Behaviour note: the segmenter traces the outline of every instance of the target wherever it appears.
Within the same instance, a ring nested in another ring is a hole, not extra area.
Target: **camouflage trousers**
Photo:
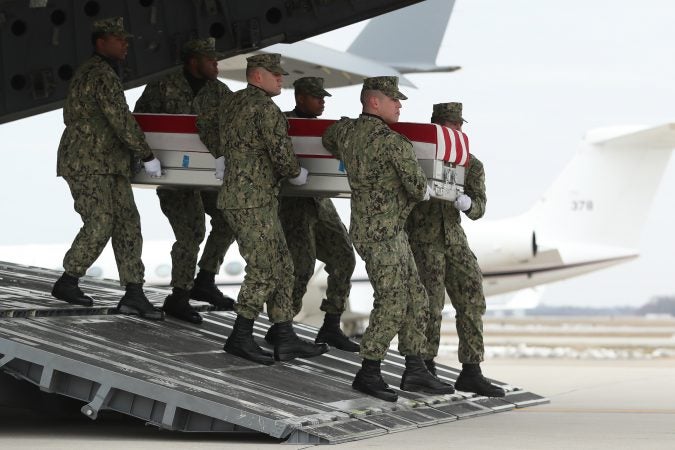
[[[234,234],[225,220],[223,212],[216,207],[218,192],[214,191],[187,189],[171,189],[161,188],[157,190],[161,209],[169,221],[176,239],[171,249],[172,269],[171,286],[187,290],[192,288],[200,245],[205,236],[205,213],[210,216],[211,229],[198,264],[200,269],[217,274],[224,259],[225,254],[234,240]]]
[[[81,217],[83,224],[63,260],[64,270],[69,274],[78,278],[84,275],[102,252],[107,243],[111,239],[121,285],[144,282],[144,266],[141,259],[142,241],[140,218],[135,204],[131,186],[128,178],[120,175],[89,175],[80,177],[65,177],[73,197],[75,210]]]
[[[426,342],[425,330],[428,313],[428,298],[418,274],[406,234],[401,232],[392,239],[380,242],[354,242],[354,246],[365,262],[368,275],[374,290],[374,301],[367,328],[362,339],[360,355],[365,359],[382,360],[393,338],[398,334],[399,338],[398,351],[404,355],[420,355]]]
[[[235,209],[223,209],[226,220],[234,232],[239,248],[240,253],[246,262],[246,274],[238,296],[238,302],[235,308],[238,314],[248,319],[256,319],[266,302],[270,319],[274,323],[290,321],[294,317],[291,298],[293,286],[293,263],[287,247],[282,228],[278,218],[278,204],[276,198],[272,204],[257,208]]]
[[[438,353],[441,323],[446,291],[456,312],[456,328],[459,341],[458,358],[461,363],[478,363],[484,360],[483,327],[482,320],[486,307],[482,284],[482,274],[475,256],[467,245],[449,245],[444,248],[436,244],[410,242],[420,276],[429,296],[430,314],[426,330],[428,340],[422,355],[426,359],[434,358]]]
[[[314,272],[317,258],[325,264],[325,269],[328,274],[326,296],[319,309],[330,314],[343,314],[351,287],[351,278],[355,265],[354,251],[347,231],[330,199],[326,198],[294,197],[280,197],[279,216],[284,232],[288,248],[293,261],[295,278],[292,296],[294,315],[298,314],[302,308],[302,300],[307,288],[308,283]]]

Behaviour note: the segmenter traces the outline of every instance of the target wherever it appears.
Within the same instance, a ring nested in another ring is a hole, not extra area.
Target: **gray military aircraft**
[[[243,0],[173,0],[169,2],[150,0],[77,0],[73,1],[51,0],[0,0],[0,74],[2,85],[0,92],[0,124],[61,107],[76,67],[91,54],[90,33],[92,21],[106,17],[123,16],[127,28],[135,37],[127,58],[123,80],[126,88],[138,86],[180,65],[179,50],[183,42],[193,37],[215,37],[217,49],[228,57],[261,49],[274,44],[294,42],[417,3],[422,0],[320,0],[272,0],[254,2]]]

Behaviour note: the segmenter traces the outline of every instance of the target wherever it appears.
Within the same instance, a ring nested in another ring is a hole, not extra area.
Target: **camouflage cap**
[[[275,74],[289,75],[280,65],[281,55],[277,53],[266,53],[264,54],[259,54],[251,56],[246,58],[247,62],[247,68],[261,67]]]
[[[93,22],[92,29],[92,33],[112,34],[126,38],[130,38],[134,36],[127,32],[124,27],[123,21],[123,17],[113,17],[111,18],[101,19]]]
[[[433,105],[432,122],[436,122],[440,121],[457,123],[460,122],[467,122],[462,116],[462,103],[458,102],[451,102],[447,103],[441,103]]]
[[[218,60],[225,58],[224,54],[216,51],[215,46],[215,39],[211,37],[210,38],[200,39],[193,39],[184,43],[181,49],[181,59],[185,61],[190,57],[195,56],[203,56]]]
[[[294,81],[293,85],[296,93],[307,94],[316,97],[322,98],[326,96],[333,96],[323,88],[324,83],[324,79],[320,77],[303,77]]]
[[[398,90],[398,77],[394,76],[381,76],[379,77],[365,78],[363,85],[363,90],[376,90],[380,91],[389,97],[394,99],[405,100],[408,98]]]

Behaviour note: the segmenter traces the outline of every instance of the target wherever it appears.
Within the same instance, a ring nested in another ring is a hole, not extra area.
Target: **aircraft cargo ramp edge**
[[[169,319],[163,322],[153,322],[116,314],[115,306],[123,292],[116,282],[83,278],[80,284],[97,300],[92,308],[73,307],[53,299],[49,292],[59,273],[51,270],[0,262],[0,370],[23,381],[27,390],[34,388],[83,401],[81,412],[95,420],[100,411],[111,410],[135,417],[163,429],[180,431],[229,433],[242,431],[262,433],[289,443],[325,444],[351,441],[545,403],[547,399],[517,387],[497,381],[508,392],[504,399],[492,399],[461,393],[444,396],[427,396],[401,391],[398,402],[389,404],[351,389],[352,378],[360,365],[360,356],[334,349],[316,358],[262,366],[222,352],[222,346],[234,323],[235,313],[208,311],[203,313],[204,322],[197,326]],[[396,351],[390,349],[383,365],[383,375],[387,383],[397,388],[405,361]],[[454,383],[459,370],[445,366],[438,366],[439,377]],[[318,329],[296,323],[295,329],[302,338],[313,340]],[[254,333],[260,344],[269,324],[264,315],[255,324]],[[147,288],[150,300],[160,305],[168,290]]]

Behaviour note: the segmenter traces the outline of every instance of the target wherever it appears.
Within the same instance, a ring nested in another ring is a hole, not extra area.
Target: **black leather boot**
[[[472,392],[482,396],[491,397],[505,397],[505,391],[500,387],[493,384],[483,376],[479,364],[469,364],[465,363],[456,381],[455,386],[457,390],[468,392]]]
[[[253,337],[253,319],[247,319],[240,315],[237,315],[233,329],[224,346],[224,350],[228,353],[260,364],[269,365],[275,364],[271,353],[265,351],[257,345]]]
[[[288,361],[297,358],[308,358],[318,356],[328,351],[330,347],[326,344],[315,344],[300,339],[295,333],[292,327],[292,321],[276,323],[276,341],[274,349],[274,356],[276,361]]]
[[[434,359],[432,358],[433,359],[424,360],[425,365],[427,369],[433,376],[437,377],[436,367]]]
[[[127,283],[125,294],[119,302],[117,307],[119,312],[123,314],[136,315],[149,320],[164,320],[164,313],[160,310],[154,307],[149,301],[145,295],[142,288],[142,284],[138,283]]]
[[[421,357],[408,355],[406,357],[406,368],[402,376],[400,388],[403,390],[415,392],[423,392],[431,394],[450,394],[454,393],[454,389],[451,385],[443,383],[430,373]]]
[[[93,306],[93,299],[89,296],[83,293],[83,292],[78,285],[79,279],[64,272],[60,278],[54,284],[51,294],[56,298],[67,302],[71,304],[86,306]]]
[[[219,290],[215,283],[215,273],[209,272],[204,270],[200,270],[194,281],[194,285],[190,293],[190,298],[201,301],[207,302],[215,306],[215,310],[220,311],[230,311],[234,309],[234,299],[226,296]]]
[[[357,373],[352,384],[353,389],[375,397],[385,401],[393,402],[397,401],[398,396],[396,392],[388,386],[381,376],[380,366],[381,362],[377,360],[364,359],[362,363],[362,367]]]
[[[271,345],[276,345],[277,341],[277,324],[272,324],[269,328],[264,338],[267,343]]]
[[[436,369],[436,365],[434,359],[432,358],[433,359],[424,360],[425,365],[428,371],[436,378],[442,383],[448,386],[452,387],[452,384],[449,383],[442,380],[438,377]]]
[[[201,315],[189,304],[190,292],[184,289],[174,287],[171,294],[166,297],[162,308],[166,314],[175,318],[199,325],[202,321]]]
[[[361,348],[359,344],[351,340],[344,333],[340,327],[341,314],[330,314],[326,313],[322,327],[319,330],[314,343],[325,343],[338,349],[350,352],[359,352]]]

